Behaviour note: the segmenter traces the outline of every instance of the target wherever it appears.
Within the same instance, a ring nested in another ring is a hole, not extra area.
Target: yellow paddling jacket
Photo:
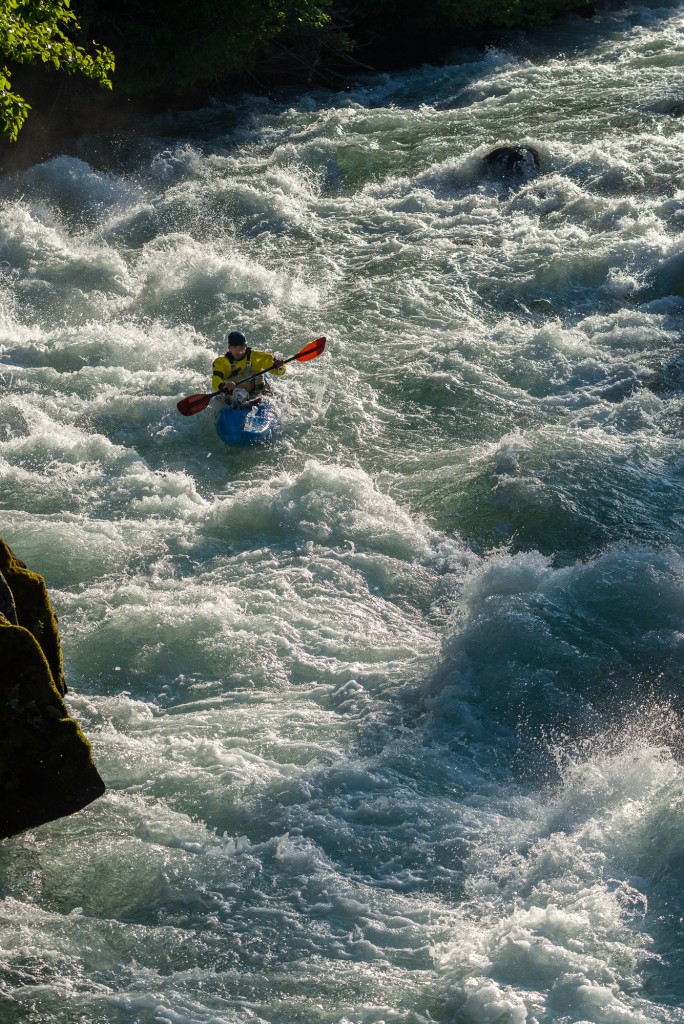
[[[218,390],[221,384],[228,380],[232,380],[239,386],[241,381],[255,373],[263,370],[267,370],[274,375],[279,376],[286,373],[286,368],[272,369],[273,357],[270,353],[248,348],[240,360],[234,359],[228,352],[214,360],[212,368],[212,390]],[[263,375],[247,385],[250,391],[260,390],[264,387]]]

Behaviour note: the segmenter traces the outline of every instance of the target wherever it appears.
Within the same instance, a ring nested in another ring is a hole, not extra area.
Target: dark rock
[[[17,611],[12,592],[3,574],[0,571],[0,614],[11,624],[18,625]]]
[[[67,692],[63,674],[61,648],[56,618],[52,610],[43,578],[39,575],[28,570],[24,562],[17,558],[0,537],[0,571],[9,589],[14,603],[16,624],[25,628],[35,637],[47,660],[54,684],[62,695]]]
[[[487,154],[483,159],[483,163],[489,172],[504,177],[512,174],[522,176],[539,169],[541,163],[538,151],[534,147],[521,145],[499,147]]]
[[[56,621],[42,577],[28,571],[26,567],[0,539],[0,724],[0,838],[5,838],[27,829],[78,811],[102,794],[105,786],[93,762],[90,746],[77,724],[70,716],[63,699],[65,689],[62,670],[61,649]]]

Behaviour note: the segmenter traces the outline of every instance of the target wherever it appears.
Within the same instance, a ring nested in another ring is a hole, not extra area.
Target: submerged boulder
[[[93,762],[90,746],[77,724],[70,716],[63,699],[66,691],[57,623],[42,577],[29,571],[0,538],[0,839],[82,809],[104,792],[105,786]]]
[[[513,174],[521,176],[539,169],[541,164],[539,153],[534,147],[527,145],[507,145],[496,148],[483,157],[483,163],[488,171],[501,176],[507,176]]]

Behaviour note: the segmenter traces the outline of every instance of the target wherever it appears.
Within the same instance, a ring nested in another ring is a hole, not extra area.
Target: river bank
[[[341,91],[351,89],[364,74],[393,73],[428,63],[439,65],[453,58],[464,59],[468,50],[476,56],[490,47],[507,48],[516,37],[516,25],[506,28],[486,26],[438,33],[433,30],[422,36],[401,34],[396,26],[385,34],[359,29],[357,42],[347,50],[329,48],[313,33],[303,34],[295,40],[272,42],[249,69],[208,85],[178,93],[162,92],[147,95],[137,88],[120,88],[115,72],[113,90],[103,90],[87,80],[52,70],[48,65],[16,68],[13,74],[13,87],[30,102],[32,110],[15,144],[0,138],[0,173],[11,173],[56,155],[79,153],[79,140],[85,136],[108,138],[111,156],[135,146],[135,136],[149,130],[150,121],[159,115],[202,109],[215,102],[230,103],[244,93],[276,100],[312,87]],[[571,28],[573,19],[594,17],[597,8],[586,0],[567,0],[566,6],[574,11],[558,15],[556,22],[560,33]]]

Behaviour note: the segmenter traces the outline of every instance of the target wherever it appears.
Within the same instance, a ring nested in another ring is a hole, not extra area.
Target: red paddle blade
[[[323,352],[326,344],[326,337],[320,337],[300,350],[294,357],[297,361],[307,361],[315,358]]]
[[[177,404],[178,411],[184,416],[191,416],[207,408],[213,396],[212,394],[194,394],[181,399]]]

